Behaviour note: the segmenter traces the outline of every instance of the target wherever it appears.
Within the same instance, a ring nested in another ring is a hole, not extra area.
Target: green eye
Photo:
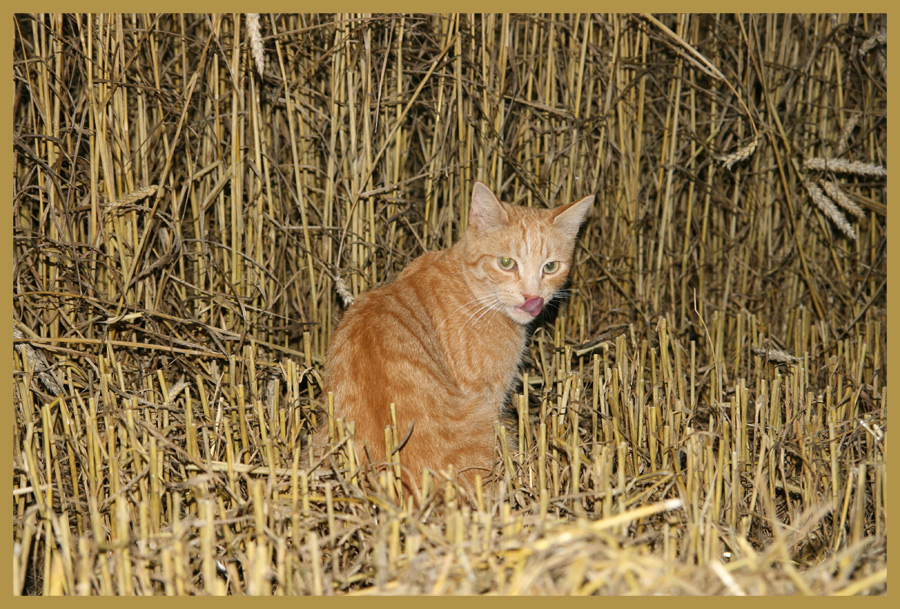
[[[560,262],[556,261],[552,261],[544,264],[544,272],[548,274],[554,273],[558,270]]]
[[[515,262],[512,258],[508,257],[500,257],[499,260],[499,264],[502,269],[507,270],[512,270],[515,266]]]

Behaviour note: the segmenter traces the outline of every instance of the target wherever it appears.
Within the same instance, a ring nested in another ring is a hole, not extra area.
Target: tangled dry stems
[[[886,591],[886,182],[878,173],[887,154],[883,16],[355,15],[218,15],[16,15],[15,61],[13,580],[20,594],[370,594],[391,593],[612,594],[872,594]],[[423,251],[451,243],[466,226],[466,194],[476,178],[518,204],[547,205],[595,191],[602,203],[583,231],[568,302],[537,327],[504,434],[514,434],[516,450],[498,450],[495,480],[471,505],[460,501],[452,478],[432,477],[425,505],[411,506],[392,476],[358,469],[350,457],[351,430],[333,420],[341,444],[325,458],[310,454],[304,438],[324,414],[318,372],[333,325],[355,294],[387,280]],[[809,204],[806,185],[835,181],[858,207],[849,241]]]

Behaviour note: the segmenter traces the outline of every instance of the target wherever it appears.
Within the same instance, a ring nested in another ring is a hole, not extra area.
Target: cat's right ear
[[[478,231],[496,229],[509,224],[509,218],[502,205],[489,187],[482,183],[476,181],[473,188],[471,209],[469,216],[469,226]]]
[[[577,236],[578,231],[594,201],[594,195],[590,195],[580,200],[554,209],[554,215],[553,224],[573,239]]]

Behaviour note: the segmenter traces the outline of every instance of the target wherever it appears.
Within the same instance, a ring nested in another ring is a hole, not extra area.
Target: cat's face
[[[469,226],[464,239],[464,253],[470,277],[468,283],[475,293],[478,306],[501,311],[515,322],[523,325],[532,321],[561,288],[570,271],[576,235],[595,197],[590,196],[571,204],[548,210],[530,208],[501,203],[485,184],[476,183],[473,192]]]

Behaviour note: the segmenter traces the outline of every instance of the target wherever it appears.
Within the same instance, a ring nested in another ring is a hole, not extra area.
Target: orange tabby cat
[[[345,313],[328,347],[324,379],[326,390],[334,393],[334,415],[355,422],[355,442],[361,464],[368,453],[376,464],[385,462],[385,427],[391,423],[389,404],[395,403],[398,441],[409,435],[399,452],[403,484],[416,490],[424,468],[437,472],[453,466],[465,488],[472,489],[475,473],[487,478],[494,461],[494,428],[515,379],[525,347],[526,327],[558,292],[569,273],[577,232],[592,204],[594,196],[547,211],[501,203],[486,185],[474,184],[468,230],[460,241],[448,249],[426,253],[412,262],[392,283],[363,294]],[[320,425],[316,443],[327,442],[327,425]]]

